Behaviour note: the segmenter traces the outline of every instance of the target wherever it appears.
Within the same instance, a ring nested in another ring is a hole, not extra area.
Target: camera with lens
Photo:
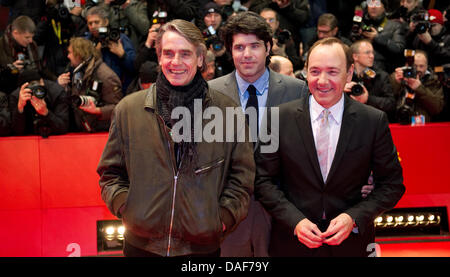
[[[350,95],[357,96],[361,96],[364,92],[364,85],[366,88],[375,77],[376,76],[376,72],[372,69],[367,67],[363,72],[363,73],[362,77],[357,77],[354,74],[354,78],[356,77],[356,84],[352,86],[350,93]]]
[[[415,50],[407,49],[404,50],[404,54],[406,61],[406,66],[402,68],[403,72],[403,77],[406,78],[416,78],[417,74],[417,72],[414,66],[414,62]]]
[[[356,84],[352,86],[350,94],[355,96],[359,96],[363,94],[364,93],[363,84],[360,82],[356,83]]]
[[[429,21],[429,16],[428,12],[424,11],[421,11],[411,16],[411,22],[412,22],[416,25],[415,28],[415,32],[418,34],[422,34],[429,30],[431,26],[430,22]]]
[[[39,81],[35,80],[37,81],[31,81],[28,86],[28,87],[31,91],[32,95],[36,97],[36,98],[43,99],[46,97],[47,93],[47,91],[45,87],[41,85]]]
[[[99,27],[98,30],[98,42],[100,42],[101,43],[103,48],[108,47],[109,40],[110,41],[116,42],[119,41],[121,32],[120,33],[120,29],[116,28],[103,27]]]
[[[167,17],[168,15],[166,11],[155,11],[152,16],[152,21],[151,19],[152,24],[159,24],[164,25],[167,21]]]
[[[274,37],[275,38],[277,39],[277,45],[280,46],[285,44],[291,39],[292,35],[290,31],[286,29],[282,29],[284,30],[277,30]]]
[[[97,106],[99,106],[99,102],[100,96],[99,92],[101,91],[102,87],[102,82],[99,80],[94,80],[91,86],[87,89],[86,94],[87,95],[73,95],[71,96],[71,100],[72,104],[76,107],[80,107],[80,106],[84,107],[89,105],[90,99]]]
[[[211,44],[214,51],[219,51],[223,49],[224,45],[222,41],[219,38],[216,31],[213,26],[209,26],[208,28],[203,31],[203,35],[205,39],[205,43],[208,50]]]

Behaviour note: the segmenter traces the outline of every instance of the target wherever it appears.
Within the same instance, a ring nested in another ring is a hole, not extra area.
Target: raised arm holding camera
[[[410,30],[407,36],[407,46],[413,49],[420,49],[425,51],[429,58],[429,65],[432,67],[439,66],[450,62],[450,34],[445,27],[443,15],[440,11],[433,9],[427,10],[429,11],[423,10],[411,16],[411,21],[409,25]]]
[[[410,50],[405,50],[406,66],[396,68],[394,73],[391,74],[391,83],[393,88],[394,94],[397,99],[397,109],[394,121],[397,121],[402,124],[410,124],[413,116],[423,116],[426,122],[430,121],[432,115],[437,115],[442,111],[444,104],[443,90],[442,85],[437,77],[432,71],[428,70],[428,59],[426,53],[420,50]]]
[[[32,69],[41,71],[46,79],[52,80],[56,77],[43,67],[38,54],[38,48],[33,38],[36,28],[36,26],[32,19],[27,16],[19,16],[7,27],[5,33],[0,39],[0,62],[2,77],[2,90],[7,94],[9,94],[19,86],[18,81],[20,73],[24,70]]]
[[[393,112],[395,107],[395,99],[392,91],[392,87],[389,81],[389,75],[384,71],[380,69],[375,70],[372,68],[374,64],[374,50],[370,41],[368,40],[361,40],[354,43],[350,47],[355,66],[353,75],[352,82],[346,84],[344,90],[345,92],[349,93],[350,97],[364,104],[367,104],[384,111],[389,114]]]
[[[46,137],[57,134],[63,134],[68,131],[69,123],[69,109],[66,99],[67,95],[63,88],[53,81],[43,79],[39,72],[32,70],[26,70],[20,75],[19,82],[20,86],[11,94],[9,99],[11,114],[13,135],[28,135],[32,134],[39,135]]]
[[[112,111],[122,97],[121,82],[117,75],[102,60],[99,51],[95,49],[93,44],[88,40],[79,37],[71,39],[68,51],[68,57],[73,69],[71,74],[66,73],[58,76],[58,83],[66,88],[70,93],[72,109],[71,109],[73,121],[70,126],[73,131],[85,131],[90,132],[107,131],[109,128]]]
[[[87,11],[86,15],[89,33],[86,37],[96,43],[96,48],[101,51],[103,61],[118,75],[122,83],[123,92],[124,92],[137,73],[134,67],[134,61],[136,56],[136,52],[130,39],[117,28],[111,28],[109,22],[107,11],[100,6],[94,6]]]

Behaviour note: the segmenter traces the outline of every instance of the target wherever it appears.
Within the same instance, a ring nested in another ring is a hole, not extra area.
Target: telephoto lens
[[[84,107],[89,105],[89,100],[92,100],[96,105],[96,101],[95,98],[91,96],[81,95],[72,95],[71,98],[72,103],[77,107]]]

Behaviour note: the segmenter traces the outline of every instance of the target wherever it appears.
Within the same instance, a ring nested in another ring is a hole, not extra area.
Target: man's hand
[[[427,30],[426,32],[421,34],[417,34],[417,37],[425,44],[429,44],[432,40],[432,38],[429,32]]]
[[[363,36],[365,37],[371,41],[373,41],[373,40],[378,34],[377,30],[373,27],[372,26],[370,31],[366,31],[362,32]]]
[[[149,48],[153,48],[155,47],[155,43],[157,36],[158,33],[161,26],[161,24],[157,23],[156,24],[152,24],[148,32],[147,38],[145,44],[146,47]]]
[[[361,85],[363,89],[363,93],[361,95],[357,96],[349,94],[350,97],[359,102],[365,104],[367,103],[369,94],[368,93],[368,92],[364,85]],[[350,93],[353,86],[357,84],[357,83],[352,81],[352,82],[346,84],[344,88],[344,92]]]
[[[70,83],[70,72],[65,72],[67,73],[62,73],[62,74],[58,76],[57,81],[57,82],[60,86],[65,87]]]
[[[321,246],[322,246],[323,236],[322,232],[319,229],[316,225],[307,219],[305,218],[298,223],[294,230],[294,235],[296,235],[299,241],[305,245],[310,248],[317,248]]]
[[[403,78],[403,71],[402,67],[399,67],[395,69],[395,80],[399,85],[402,82]]]
[[[101,113],[101,112],[100,108],[96,107],[95,103],[91,100],[93,99],[89,99],[89,104],[86,106],[81,106],[78,108],[88,113],[93,114],[100,115]]]
[[[331,221],[329,226],[326,231],[322,234],[323,242],[329,245],[340,245],[350,234],[353,228],[353,219],[349,215],[345,213],[341,213],[341,214],[332,220]]]
[[[48,110],[46,104],[46,102],[42,99],[40,99],[34,96],[32,96],[30,100],[30,102],[38,114],[43,116],[47,116],[48,114]]]
[[[109,41],[108,46],[109,50],[120,58],[124,57],[125,51],[122,44],[121,40],[120,39],[116,42],[112,41]]]
[[[24,68],[24,64],[23,66],[24,61],[23,60],[19,60],[20,59],[16,60],[16,61],[12,63],[14,67],[18,69],[20,71]]]
[[[405,78],[406,83],[411,89],[415,91],[415,89],[416,91],[421,84],[422,84],[418,75],[417,74],[416,78]]]
[[[27,103],[31,98],[32,96],[31,91],[28,87],[29,83],[27,82],[22,85],[20,90],[19,93],[19,97],[17,106],[19,113],[23,113],[24,108]]]

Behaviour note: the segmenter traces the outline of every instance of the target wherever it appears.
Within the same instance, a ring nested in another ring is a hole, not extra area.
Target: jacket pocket
[[[220,158],[212,162],[199,167],[197,169],[196,168],[194,172],[196,175],[203,174],[217,167],[221,166],[224,162],[224,158]]]

